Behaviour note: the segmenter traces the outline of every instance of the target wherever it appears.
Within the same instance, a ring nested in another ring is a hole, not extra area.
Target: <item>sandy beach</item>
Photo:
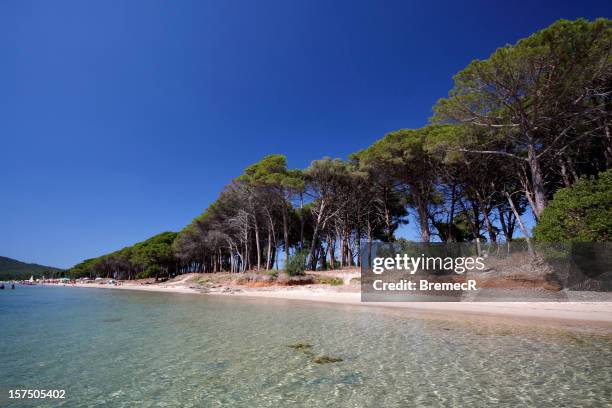
[[[201,286],[192,284],[192,276],[186,276],[173,281],[161,283],[138,284],[123,282],[119,285],[88,283],[80,283],[64,285],[69,287],[173,293],[247,298],[262,301],[318,302],[359,307],[384,308],[414,315],[426,315],[433,318],[458,319],[474,319],[501,320],[516,324],[563,327],[581,329],[594,329],[612,333],[612,301],[594,302],[362,302],[358,285],[346,285],[336,286],[324,285],[251,287],[244,285],[213,285],[204,290]]]

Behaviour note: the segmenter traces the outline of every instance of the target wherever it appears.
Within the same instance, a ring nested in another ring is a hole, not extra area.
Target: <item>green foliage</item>
[[[190,280],[191,283],[198,284],[204,284],[210,282],[210,281],[207,277],[201,276],[196,276]]]
[[[175,261],[173,251],[173,245],[178,234],[174,232],[163,232],[137,244],[99,257],[86,260],[69,269],[68,274],[71,278],[92,277],[141,278],[156,277],[170,274],[175,266]]]
[[[333,286],[338,286],[343,285],[343,281],[341,278],[335,277],[323,277],[318,280],[318,283],[323,284],[327,284]]]
[[[146,279],[150,277],[149,272],[145,270],[146,271],[142,271],[138,273],[137,272],[136,279]]]
[[[0,256],[0,281],[5,280],[21,280],[28,279],[32,276],[39,278],[43,276],[48,277],[52,276],[57,277],[62,273],[62,269],[37,264],[21,262],[7,257]]]
[[[612,39],[612,29],[611,20],[599,19],[592,22],[582,19],[574,21],[560,20],[548,27],[514,44],[498,48],[488,59],[474,61],[454,77],[455,85],[448,98],[438,101],[435,110],[437,119],[468,117],[473,121],[483,122],[490,121],[496,124],[507,124],[516,119],[512,116],[518,114],[516,108],[508,109],[509,106],[520,106],[526,110],[537,109],[537,104],[556,96],[572,98],[577,92],[581,92],[581,85],[593,78],[609,56],[609,50]],[[535,71],[534,66],[542,67]]]
[[[136,276],[137,279],[145,279],[149,278],[156,277],[162,272],[162,270],[160,266],[156,264],[153,264],[149,266],[144,270],[138,273]]]
[[[467,224],[463,220],[458,217],[455,217],[455,220],[451,223],[443,221],[436,221],[432,223],[437,230],[440,236],[445,237],[452,236],[455,242],[464,242],[469,240],[468,237],[472,238],[469,233]]]
[[[425,242],[430,240],[429,220],[427,206],[440,200],[438,193],[435,188],[436,174],[436,169],[439,165],[436,159],[426,148],[426,141],[430,133],[436,131],[441,126],[435,125],[431,125],[416,129],[403,129],[389,133],[380,140],[376,142],[361,154],[361,165],[364,170],[378,174],[384,174],[402,187],[407,193],[406,197],[408,206],[414,208],[419,224],[422,238]]]
[[[69,269],[67,274],[74,279],[84,277],[94,277],[95,273],[92,267],[97,258],[90,258],[92,259],[87,259]]]
[[[268,271],[263,271],[263,274],[270,276],[274,278],[276,278],[278,275],[278,271],[276,270],[266,270]]]
[[[296,191],[301,191],[304,187],[304,181],[300,170],[289,170],[287,167],[287,161],[284,155],[275,154],[266,156],[260,161],[246,168],[243,175],[238,178],[239,181],[245,181],[252,185],[264,187],[273,187],[281,190],[286,189]]]
[[[303,275],[306,268],[306,262],[308,255],[308,251],[304,250],[299,250],[289,257],[287,267],[287,274],[290,276],[298,276]]]
[[[543,242],[594,242],[609,241],[612,237],[612,169],[600,174],[598,178],[583,178],[571,187],[558,190],[555,194],[553,199],[543,213],[539,223],[534,230],[536,240]]]

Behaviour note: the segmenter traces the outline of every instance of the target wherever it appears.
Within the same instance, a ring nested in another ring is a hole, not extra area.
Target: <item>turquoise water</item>
[[[486,406],[591,407],[609,406],[612,399],[612,337],[506,326],[499,324],[416,318],[383,309],[195,295],[148,293],[100,289],[20,287],[0,292],[0,407],[42,406],[87,407],[244,407],[331,406],[335,407],[432,406],[482,407]],[[17,401],[8,399],[8,389],[66,389],[66,400]],[[340,363],[316,364],[312,359],[321,355],[343,359]],[[312,344],[310,352],[287,347],[296,343]]]

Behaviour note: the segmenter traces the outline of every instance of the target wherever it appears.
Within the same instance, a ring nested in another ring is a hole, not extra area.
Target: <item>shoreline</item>
[[[601,331],[612,334],[612,302],[440,302],[361,302],[361,292],[338,291],[333,288],[316,285],[309,287],[286,287],[274,286],[258,289],[247,287],[233,287],[226,291],[216,291],[204,292],[199,289],[183,285],[184,282],[171,283],[142,285],[130,284],[123,284],[119,286],[100,284],[44,284],[43,287],[68,287],[125,290],[163,293],[209,295],[231,298],[239,298],[260,301],[281,301],[317,303],[341,305],[353,307],[387,309],[416,316],[451,319],[480,320],[496,321],[531,326],[542,326]]]

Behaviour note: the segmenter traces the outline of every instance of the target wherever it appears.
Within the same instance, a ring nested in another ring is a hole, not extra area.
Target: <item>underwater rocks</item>
[[[328,356],[322,355],[324,356],[317,356],[312,359],[312,362],[319,364],[323,364],[341,362],[344,360],[341,358]]]
[[[318,364],[324,364],[342,362],[343,360],[342,358],[324,355],[320,355],[316,356],[311,350],[313,346],[307,343],[298,343],[289,345],[286,346],[295,350],[303,353],[311,357],[311,362]]]

